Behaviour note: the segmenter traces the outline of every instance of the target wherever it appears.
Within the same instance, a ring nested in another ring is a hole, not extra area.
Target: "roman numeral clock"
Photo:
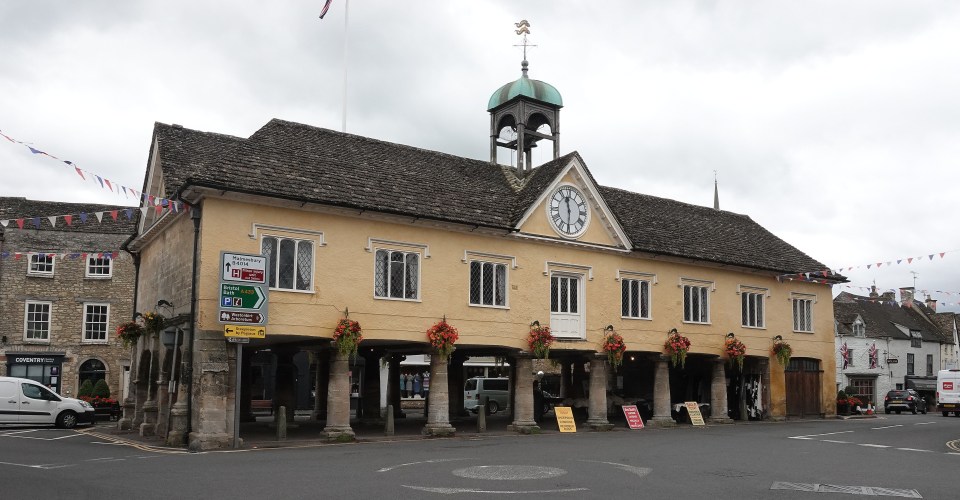
[[[556,189],[550,199],[548,206],[548,216],[555,230],[562,236],[568,238],[574,238],[580,236],[584,231],[587,225],[589,214],[589,208],[585,196],[575,187],[568,185],[563,185]]]

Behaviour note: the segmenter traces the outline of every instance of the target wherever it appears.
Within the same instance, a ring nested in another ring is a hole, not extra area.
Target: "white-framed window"
[[[553,275],[551,278],[551,313],[560,313],[579,314],[579,292],[580,278],[576,276],[560,275]]]
[[[112,275],[112,259],[110,258],[93,256],[88,256],[86,268],[86,277],[91,278],[110,278]]]
[[[472,260],[470,264],[470,305],[481,306],[493,306],[506,307],[507,301],[507,264]]]
[[[41,276],[53,276],[55,267],[55,254],[34,253],[36,254],[30,254],[30,258],[28,270],[28,275]]]
[[[684,311],[683,321],[689,323],[701,323],[705,324],[710,322],[710,317],[709,294],[714,285],[713,282],[688,279],[681,279],[681,285],[683,293],[683,303]]]
[[[741,299],[741,308],[742,326],[753,328],[765,328],[765,303],[764,303],[766,291],[758,289],[745,289],[740,291]]]
[[[44,342],[49,342],[50,338],[51,324],[52,303],[47,301],[27,301],[25,305],[24,336],[25,341]]]
[[[813,332],[812,315],[812,311],[813,299],[798,296],[792,297],[793,323],[793,330],[799,332]]]
[[[274,289],[292,291],[313,291],[314,257],[314,241],[275,236],[263,236],[261,243],[261,251],[268,261],[268,274],[269,288]]]
[[[858,317],[852,325],[852,331],[854,336],[860,338],[865,337],[865,326]]]
[[[621,278],[621,314],[623,318],[644,319],[650,319],[650,293],[651,281],[646,279],[625,278]]]
[[[375,257],[374,290],[376,298],[408,300],[419,300],[420,262],[420,254],[416,252],[382,249],[378,249],[374,252]]]
[[[103,303],[84,303],[84,310],[83,335],[83,342],[96,343],[107,343],[107,338],[109,315],[109,304]]]

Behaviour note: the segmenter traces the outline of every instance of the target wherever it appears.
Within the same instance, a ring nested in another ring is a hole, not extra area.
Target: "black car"
[[[904,390],[893,390],[888,392],[884,399],[884,410],[887,415],[893,411],[899,414],[904,410],[908,410],[915,415],[918,411],[923,414],[926,414],[926,403],[923,397],[918,394],[914,389],[908,389]]]

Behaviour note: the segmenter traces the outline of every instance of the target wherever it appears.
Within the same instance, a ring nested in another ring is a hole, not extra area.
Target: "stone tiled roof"
[[[112,234],[132,234],[135,228],[134,222],[137,209],[133,208],[133,220],[127,218],[124,211],[130,207],[124,206],[33,200],[20,197],[0,197],[0,219],[10,219],[10,225],[6,231],[17,230],[14,219],[40,217],[40,230],[53,230],[47,217],[52,216],[73,215],[73,224],[68,226],[62,218],[57,219],[56,230],[70,232]],[[34,225],[30,221],[26,221],[24,229],[35,230]],[[99,223],[94,214],[98,212],[104,212],[103,220]],[[109,212],[113,210],[119,210],[118,217],[115,222]],[[81,212],[88,215],[87,222],[83,223],[80,219]]]
[[[188,182],[195,185],[306,202],[339,206],[510,230],[561,171],[578,154],[574,152],[541,165],[523,179],[516,179],[510,170],[486,162],[275,119],[246,139],[157,123],[154,132],[168,198]],[[785,273],[810,272],[827,267],[777,237],[746,216],[601,186],[601,194],[639,251]]]
[[[902,340],[909,339],[908,335],[903,333],[896,325],[901,325],[911,330],[919,330],[923,341],[940,342],[942,338],[938,328],[927,321],[916,311],[911,308],[888,302],[875,301],[868,297],[857,296],[846,292],[841,292],[834,300],[834,315],[838,325],[838,331],[846,335],[852,334],[851,325],[858,315],[862,318],[865,328],[865,336],[869,338],[879,338],[888,337]]]

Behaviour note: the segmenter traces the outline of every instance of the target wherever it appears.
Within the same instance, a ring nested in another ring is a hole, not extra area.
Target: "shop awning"
[[[906,387],[909,389],[913,389],[919,391],[936,392],[936,378],[927,379],[923,379],[907,378],[906,381]]]

